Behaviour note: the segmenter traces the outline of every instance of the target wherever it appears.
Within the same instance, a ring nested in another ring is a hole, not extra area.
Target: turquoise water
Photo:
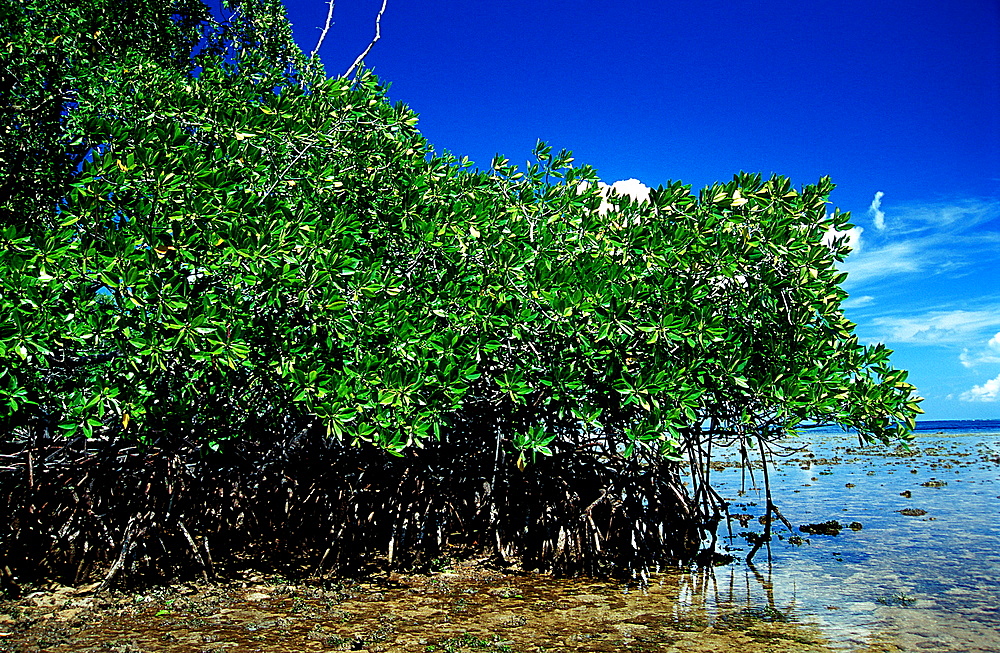
[[[770,605],[799,620],[818,625],[837,648],[856,651],[884,641],[906,650],[959,651],[1000,651],[1000,421],[985,422],[933,422],[920,424],[910,453],[883,447],[860,447],[854,435],[810,432],[792,444],[805,448],[779,459],[771,477],[774,500],[793,526],[836,520],[845,526],[839,536],[791,533],[781,526],[770,548],[759,551],[752,567],[742,562],[716,569],[716,601],[722,604]],[[759,516],[764,511],[763,491],[748,478],[744,487],[738,470],[731,468],[713,474],[722,494],[734,502],[730,512]],[[740,559],[750,550],[742,537],[726,541]],[[756,518],[743,527],[733,519],[734,532],[763,530]],[[798,545],[788,543],[792,534],[809,540]],[[855,532],[845,527],[859,521],[864,528]]]

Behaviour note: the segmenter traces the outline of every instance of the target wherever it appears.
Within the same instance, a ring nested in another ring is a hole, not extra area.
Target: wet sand
[[[147,593],[94,595],[91,588],[61,588],[2,605],[0,651],[83,651],[129,653],[144,651],[191,651],[212,652],[353,650],[357,651],[526,652],[546,651],[771,652],[828,650],[819,632],[768,606],[707,607],[703,602],[705,575],[662,574],[644,591],[605,581],[555,579],[548,575],[501,572],[474,560],[428,575],[391,574],[365,583],[321,582],[294,585],[277,578],[255,577],[213,586],[170,586]]]

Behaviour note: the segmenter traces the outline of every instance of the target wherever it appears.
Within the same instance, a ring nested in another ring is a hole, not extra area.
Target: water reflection
[[[884,448],[859,448],[851,435],[832,436],[777,464],[773,492],[781,510],[795,525],[836,520],[843,524],[861,522],[862,531],[842,530],[839,536],[811,535],[799,547],[788,543],[794,533],[778,528],[766,573],[743,564],[715,572],[742,577],[746,582],[746,601],[756,595],[772,606],[785,606],[804,622],[817,624],[836,648],[860,650],[878,642],[889,642],[905,650],[965,651],[1000,651],[1000,473],[1000,434],[994,432],[957,435],[922,435],[911,453]],[[742,491],[739,471],[726,467],[714,476],[723,494],[734,500],[733,510],[759,516],[764,502],[761,490]],[[730,546],[746,549],[736,537]],[[757,522],[743,519],[751,527]]]

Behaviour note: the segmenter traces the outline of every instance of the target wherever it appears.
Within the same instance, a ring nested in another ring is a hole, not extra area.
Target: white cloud
[[[884,212],[880,210],[882,197],[884,196],[884,192],[878,191],[875,195],[873,200],[869,208],[869,214],[874,218],[874,226],[880,231],[885,230],[885,216]]]
[[[967,368],[973,368],[980,365],[996,364],[1000,362],[1000,356],[987,352],[970,353],[969,348],[964,348],[959,357],[961,364]]]
[[[901,317],[882,317],[874,319],[872,323],[882,331],[880,338],[887,342],[925,344],[963,344],[974,340],[982,330],[1000,325],[1000,312],[992,310],[967,311],[963,310],[931,311],[921,315]]]
[[[647,202],[649,199],[649,194],[651,189],[635,178],[617,181],[610,185],[602,181],[598,181],[598,186],[604,198],[598,210],[603,215],[612,208],[612,205],[607,199],[612,189],[619,195],[626,196],[639,202]],[[589,186],[588,182],[581,182],[578,186],[578,192],[584,192]]]
[[[986,344],[984,348],[971,354],[969,348],[964,348],[959,357],[959,359],[963,366],[970,368],[974,367],[978,365],[1000,363],[1000,333],[996,333]]]
[[[862,246],[862,240],[861,238],[864,228],[855,226],[845,231],[839,231],[835,229],[828,230],[825,235],[822,242],[828,246],[832,246],[837,241],[846,238],[846,244],[850,247],[853,254],[859,253]]]
[[[977,385],[960,395],[961,401],[976,402],[992,402],[997,401],[1000,396],[1000,375],[992,379],[987,381],[981,385]]]
[[[635,200],[642,202],[646,202],[649,198],[650,188],[637,179],[632,178],[625,180],[620,180],[613,183],[610,187],[620,194],[628,196]],[[603,182],[599,185],[606,187]]]

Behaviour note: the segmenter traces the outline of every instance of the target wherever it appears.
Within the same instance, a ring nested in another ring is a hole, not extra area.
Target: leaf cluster
[[[558,451],[592,450],[605,457],[680,458],[708,437],[726,441],[786,433],[804,422],[839,424],[882,439],[904,434],[920,409],[904,372],[890,368],[886,348],[862,346],[841,309],[845,241],[830,236],[849,227],[847,214],[828,213],[829,179],[796,190],[786,178],[742,174],[696,193],[678,182],[660,186],[644,202],[602,190],[594,170],[540,142],[524,170],[498,156],[487,170],[431,148],[418,131],[414,112],[388,100],[384,83],[365,70],[352,79],[329,78],[295,48],[279,2],[241,1],[234,19],[222,25],[196,0],[75,3],[35,0],[5,9],[6,60],[0,81],[1,130],[0,270],[0,410],[10,430],[27,425],[89,435],[124,435],[148,442],[180,436],[211,448],[269,431],[315,427],[351,443],[370,443],[394,454],[459,431],[518,453],[518,465]]]

